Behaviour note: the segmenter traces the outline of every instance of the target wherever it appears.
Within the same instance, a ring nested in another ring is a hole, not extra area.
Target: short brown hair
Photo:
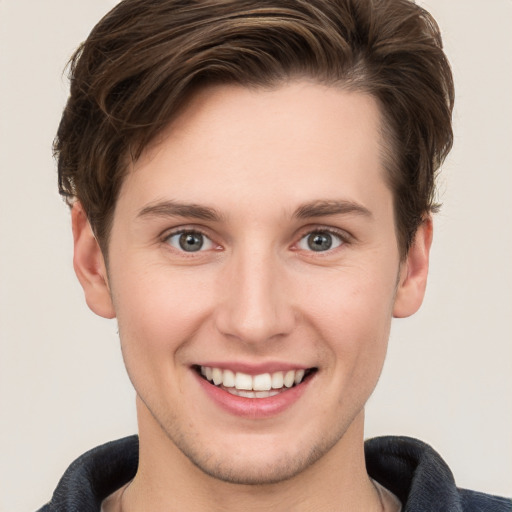
[[[235,83],[247,86],[273,86],[294,77],[312,78],[318,82],[372,94],[380,103],[386,147],[384,163],[394,200],[398,242],[402,257],[406,254],[415,233],[425,214],[435,209],[434,196],[435,173],[452,146],[451,115],[454,97],[452,76],[436,22],[425,10],[408,0],[124,0],[102,19],[72,57],[70,64],[71,92],[53,145],[58,164],[60,193],[71,203],[77,198],[83,206],[105,254],[115,204],[127,167],[127,157],[137,159],[149,142],[172,120],[180,106],[195,89],[209,84]]]

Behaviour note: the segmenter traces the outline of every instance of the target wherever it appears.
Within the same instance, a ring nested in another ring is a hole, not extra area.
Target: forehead
[[[120,200],[127,196],[140,204],[152,202],[159,197],[206,204],[221,201],[227,209],[235,197],[238,203],[258,206],[273,200],[284,207],[313,199],[343,198],[360,202],[369,201],[378,188],[385,188],[381,155],[380,114],[377,102],[369,95],[298,80],[270,89],[251,89],[234,85],[225,85],[206,88],[194,95],[164,132],[149,146],[132,166],[121,189]]]

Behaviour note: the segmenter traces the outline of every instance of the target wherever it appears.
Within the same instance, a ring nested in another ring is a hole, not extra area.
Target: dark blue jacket
[[[415,439],[404,437],[381,437],[369,440],[365,444],[366,465],[369,475],[395,494],[402,501],[403,512],[512,512],[512,500],[457,488],[450,469],[437,453],[429,446]],[[68,468],[58,485],[50,502],[41,508],[39,512],[99,512],[103,500],[134,477],[138,466],[138,436],[131,436],[96,448],[84,454]]]

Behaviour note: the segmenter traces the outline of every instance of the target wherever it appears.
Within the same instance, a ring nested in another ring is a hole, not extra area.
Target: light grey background
[[[50,148],[69,86],[61,74],[66,60],[99,18],[115,4],[115,0],[0,0],[0,439],[0,512],[33,511],[47,501],[64,470],[77,455],[100,443],[135,432],[134,393],[123,369],[114,321],[99,319],[87,309],[72,269],[72,245],[69,213],[56,192],[56,172]],[[411,319],[395,321],[387,364],[378,388],[367,407],[367,435],[400,434],[421,438],[434,446],[452,467],[459,485],[493,493],[512,495],[512,228],[512,2],[508,0],[431,0],[422,2],[438,19],[456,78],[455,147],[444,167],[441,183],[442,212],[436,217],[430,281],[423,309]]]

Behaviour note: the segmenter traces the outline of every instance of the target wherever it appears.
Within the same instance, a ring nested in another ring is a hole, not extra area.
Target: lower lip
[[[247,398],[234,395],[212,384],[194,372],[200,385],[213,402],[226,411],[237,416],[253,419],[261,419],[276,416],[290,407],[299,400],[309,385],[313,377],[311,376],[300,384],[281,392],[274,396],[263,398]]]

